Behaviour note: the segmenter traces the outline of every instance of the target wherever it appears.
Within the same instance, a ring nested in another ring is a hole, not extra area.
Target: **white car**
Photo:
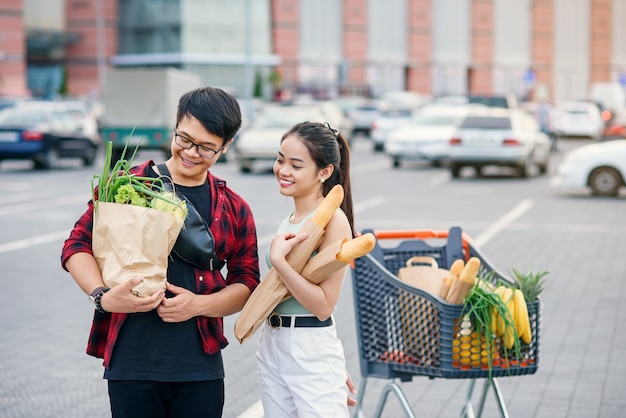
[[[610,141],[602,142],[580,147],[567,153],[557,168],[557,173],[552,183],[553,187],[564,188],[591,189],[592,194],[596,196],[617,196],[621,187],[626,187],[626,139],[618,139]]]
[[[389,108],[381,110],[377,118],[371,124],[370,136],[373,143],[373,151],[384,151],[385,141],[388,135],[394,130],[410,122],[414,115],[414,110],[409,108]]]
[[[499,166],[516,168],[518,176],[525,178],[534,173],[534,167],[538,168],[539,173],[546,173],[550,156],[551,142],[548,136],[540,130],[539,126],[534,117],[524,110],[520,109],[489,108],[480,110],[474,110],[465,117],[450,140],[449,159],[449,168],[453,178],[458,178],[462,168],[466,166],[473,167],[478,174],[482,174],[482,168],[489,166]]]
[[[569,137],[587,137],[596,140],[600,139],[605,126],[599,107],[595,104],[590,102],[569,102],[557,108],[557,117],[555,123],[557,132],[560,136]]]
[[[473,105],[430,104],[422,108],[419,112],[409,123],[394,130],[385,138],[384,149],[385,153],[390,156],[394,167],[399,167],[402,161],[406,160],[413,161],[428,161],[438,167],[448,157],[449,147],[449,141],[463,117],[468,114]]]
[[[328,120],[320,107],[309,105],[305,106],[269,106],[253,121],[236,135],[233,145],[237,161],[241,172],[248,173],[252,171],[257,161],[271,162],[277,158],[281,138],[295,124],[306,121],[323,123]]]

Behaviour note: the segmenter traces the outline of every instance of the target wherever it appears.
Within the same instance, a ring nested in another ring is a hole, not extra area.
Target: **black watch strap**
[[[97,287],[90,295],[90,299],[96,310],[101,313],[106,313],[106,311],[102,308],[101,303],[101,299],[104,293],[105,293],[111,289],[107,287]]]

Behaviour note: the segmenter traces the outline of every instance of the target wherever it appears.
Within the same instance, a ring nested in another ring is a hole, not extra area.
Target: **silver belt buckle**
[[[278,314],[273,312],[267,319],[267,322],[272,328],[277,329],[281,328],[282,326],[282,317]],[[278,325],[274,325],[272,322],[272,318],[274,317],[278,318]]]

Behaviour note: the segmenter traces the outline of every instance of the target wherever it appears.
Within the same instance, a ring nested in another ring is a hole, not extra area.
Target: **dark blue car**
[[[93,164],[97,154],[99,145],[83,132],[81,126],[68,111],[51,103],[29,103],[23,106],[19,105],[0,111],[0,160],[32,160],[36,169],[53,169],[61,158],[76,158],[81,159],[85,166],[89,166]]]

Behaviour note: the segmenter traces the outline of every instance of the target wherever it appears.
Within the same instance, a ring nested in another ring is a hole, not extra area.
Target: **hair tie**
[[[325,122],[324,124],[327,128],[331,130],[331,131],[336,137],[338,136],[338,132],[337,130],[332,128],[328,122]]]

